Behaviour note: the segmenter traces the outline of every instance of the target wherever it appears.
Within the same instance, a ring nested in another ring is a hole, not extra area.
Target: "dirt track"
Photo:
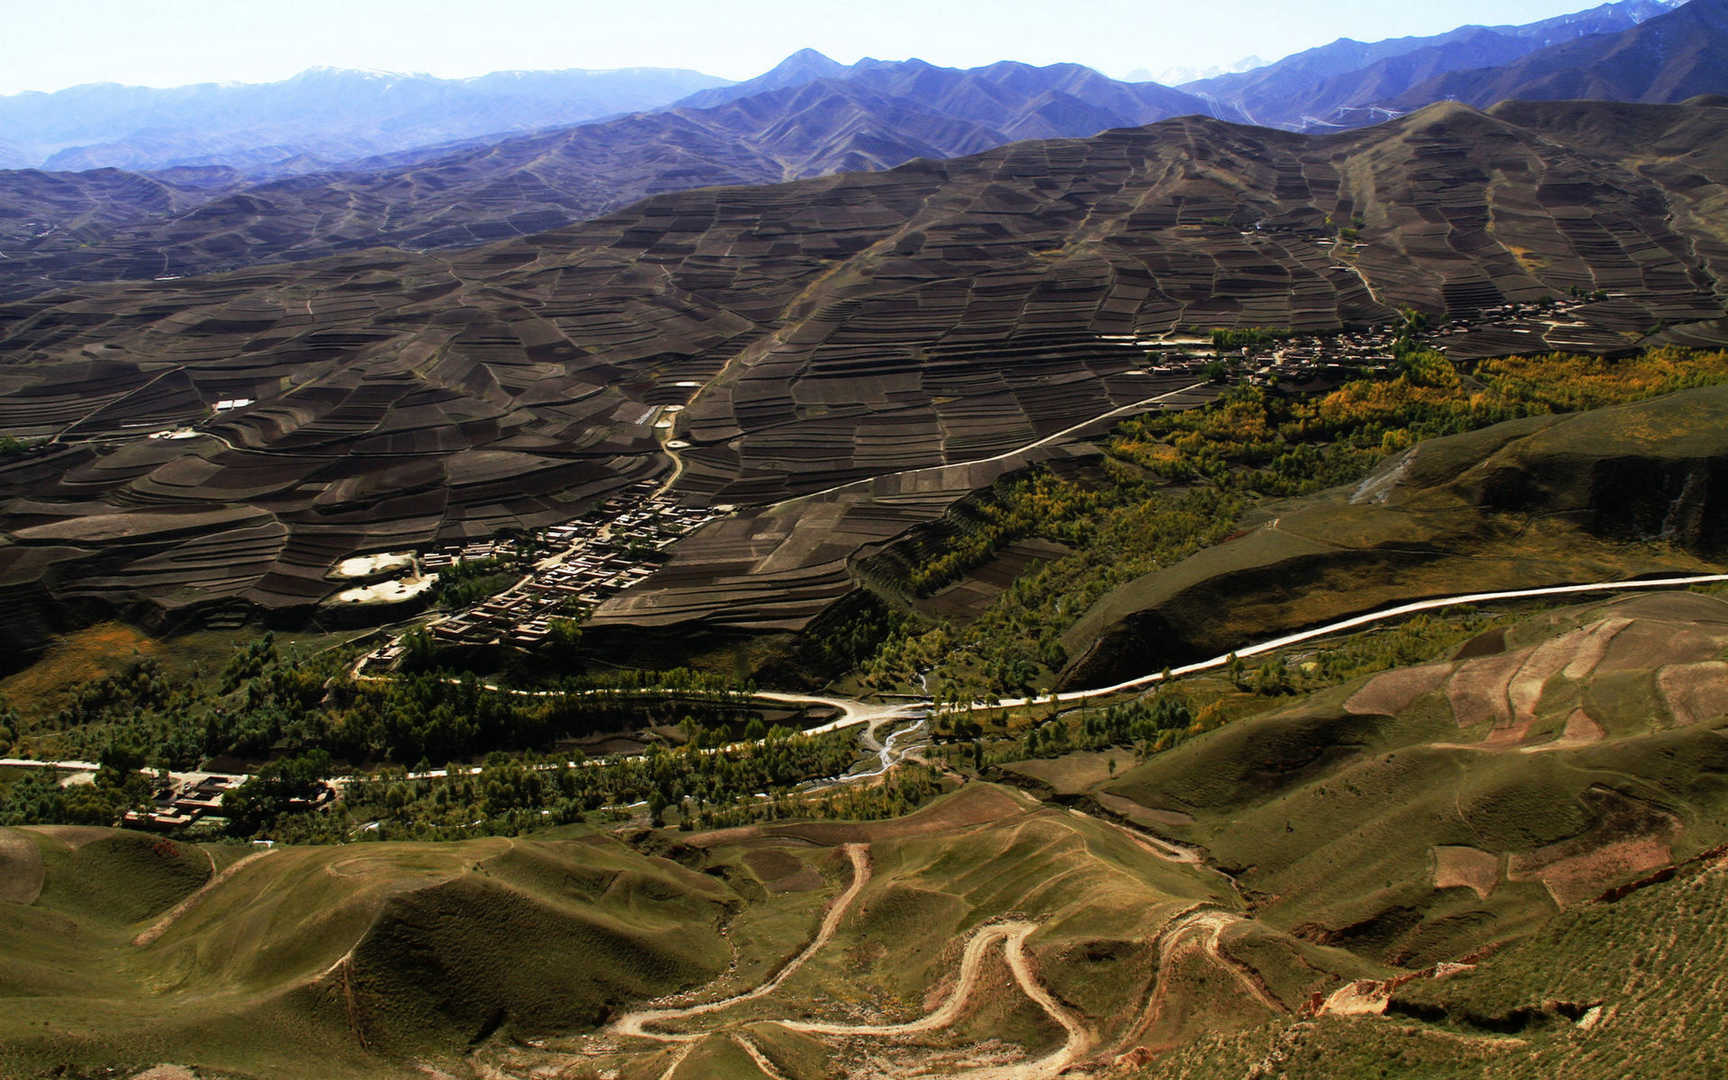
[[[977,988],[990,948],[1001,942],[1005,961],[1021,990],[1067,1033],[1063,1044],[1051,1054],[1033,1061],[955,1073],[973,1080],[1041,1080],[1055,1076],[1090,1048],[1094,1039],[1080,1018],[1059,1002],[1037,979],[1025,943],[1038,925],[1028,921],[1006,921],[980,927],[966,944],[953,990],[937,1009],[917,1020],[891,1024],[853,1024],[783,1019],[766,1021],[794,1031],[817,1035],[897,1037],[923,1035],[955,1024]],[[847,844],[844,848],[853,866],[853,881],[830,905],[814,939],[770,979],[751,990],[719,1000],[687,1006],[639,1010],[618,1016],[605,1030],[608,1034],[643,1038],[663,1043],[682,1044],[664,1075],[673,1076],[691,1044],[708,1037],[712,1032],[670,1032],[654,1030],[650,1026],[718,1011],[771,993],[830,941],[839,924],[869,880],[871,868],[866,844]],[[752,1040],[736,1032],[731,1037],[771,1079],[779,1075]]]
[[[846,844],[844,849],[852,864],[854,879],[829,908],[817,933],[808,946],[794,957],[771,978],[754,989],[731,997],[690,1006],[636,1011],[619,1016],[605,1030],[610,1034],[642,1037],[665,1042],[693,1042],[705,1037],[707,1033],[663,1033],[649,1030],[646,1025],[713,1012],[768,995],[805,964],[810,957],[830,940],[840,921],[870,878],[868,846],[864,844]]]
[[[941,1006],[921,1019],[897,1024],[849,1024],[784,1020],[777,1023],[790,1030],[814,1034],[846,1036],[897,1036],[918,1035],[946,1028],[955,1023],[977,986],[988,950],[1001,941],[1005,958],[1021,990],[1067,1032],[1064,1044],[1051,1054],[1035,1061],[965,1071],[954,1075],[977,1080],[1039,1080],[1057,1075],[1090,1047],[1092,1036],[1077,1016],[1054,999],[1037,979],[1024,943],[1038,925],[1024,920],[986,925],[974,933],[963,953],[955,986]]]
[[[248,864],[273,853],[274,849],[265,849],[242,857],[219,872],[214,873],[203,885],[183,899],[148,928],[140,933],[133,939],[132,944],[137,947],[147,946],[156,940],[210,891],[231,878]]]
[[[1144,1036],[1162,1015],[1170,989],[1166,974],[1174,969],[1174,961],[1184,949],[1199,948],[1208,959],[1231,975],[1253,999],[1276,1015],[1288,1014],[1288,1008],[1271,994],[1258,974],[1222,949],[1219,941],[1223,932],[1243,919],[1239,916],[1216,908],[1192,908],[1176,916],[1166,925],[1159,942],[1158,976],[1148,1002],[1146,1012],[1125,1041],[1131,1043]]]

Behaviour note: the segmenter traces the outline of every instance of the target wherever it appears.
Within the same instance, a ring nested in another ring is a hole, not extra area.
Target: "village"
[[[1148,349],[1148,372],[1202,374],[1222,361],[1236,378],[1258,386],[1280,381],[1303,385],[1332,375],[1383,374],[1392,368],[1396,344],[1404,330],[1393,323],[1318,334],[1294,334],[1281,331],[1223,331],[1207,337],[1136,340],[1134,344]],[[1489,329],[1507,335],[1534,335],[1583,325],[1572,318],[1572,313],[1589,304],[1613,298],[1617,294],[1580,292],[1567,297],[1553,297],[1538,303],[1496,305],[1469,316],[1439,319],[1419,330],[1421,344],[1444,354],[1462,337]]]
[[[237,789],[250,779],[249,775],[204,771],[170,772],[143,772],[152,779],[151,808],[128,810],[120,821],[126,827],[159,832],[180,832],[202,823],[219,833],[226,821],[223,799],[226,794]],[[96,762],[76,760],[46,761],[24,758],[0,758],[0,768],[41,770],[63,787],[93,784],[102,766]],[[285,805],[296,811],[316,810],[330,805],[338,798],[335,784],[326,781],[315,784],[307,794],[290,798]]]
[[[439,646],[508,646],[530,650],[548,640],[556,619],[579,617],[611,596],[647,579],[667,557],[668,550],[683,536],[729,512],[731,507],[691,508],[659,494],[654,483],[642,483],[622,491],[582,517],[518,538],[500,538],[420,552],[415,561],[425,578],[480,560],[533,561],[527,575],[510,587],[462,611],[437,617],[423,627]],[[356,673],[375,673],[394,668],[405,648],[400,639],[395,637],[360,659]]]
[[[664,563],[672,546],[699,527],[732,511],[732,506],[694,507],[680,504],[652,481],[622,490],[580,518],[515,537],[497,537],[397,554],[372,555],[350,560],[371,583],[358,585],[336,597],[396,603],[432,593],[440,574],[493,559],[502,566],[527,565],[526,574],[513,585],[470,606],[423,623],[423,629],[438,647],[505,647],[534,650],[552,636],[556,619],[579,618],[612,596],[645,581]],[[1149,340],[1126,336],[1109,344],[1144,349],[1144,369],[1126,374],[1212,374],[1221,363],[1233,379],[1260,386],[1279,382],[1307,386],[1390,369],[1402,327],[1385,325],[1324,334],[1293,334],[1286,331],[1226,331]],[[1561,325],[1570,310],[1599,297],[1582,296],[1530,305],[1502,305],[1470,319],[1448,320],[1424,329],[1423,337],[1444,352],[1448,339],[1486,325],[1522,333],[1526,327]],[[355,674],[383,674],[397,667],[406,649],[402,636],[391,636],[356,662]]]

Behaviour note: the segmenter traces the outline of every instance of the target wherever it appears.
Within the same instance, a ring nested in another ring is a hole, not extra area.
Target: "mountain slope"
[[[749,92],[697,96],[711,107],[678,107],[532,135],[359,162],[349,171],[308,175],[209,192],[206,205],[169,210],[140,201],[127,214],[109,210],[106,231],[70,229],[84,207],[32,208],[31,191],[45,181],[0,173],[0,190],[23,223],[5,236],[7,260],[0,263],[0,295],[37,292],[53,283],[209,272],[279,258],[305,258],[374,244],[416,249],[473,245],[590,218],[660,192],[705,186],[759,184],[836,172],[884,169],[917,157],[953,158],[1019,139],[1089,134],[1207,109],[1199,100],[1161,86],[1119,84],[1077,64],[1039,68],[1007,63],[969,71],[870,60],[845,70],[815,55],[788,60]],[[68,175],[53,181],[72,192],[87,182]]]
[[[0,1074],[38,1076],[71,1059],[134,1066],[194,1054],[242,1075],[302,1076],[314,1056],[325,1076],[405,1075],[407,1058],[455,1057],[500,1026],[530,1034],[590,1026],[614,1007],[714,977],[726,966],[727,948],[714,927],[739,900],[722,882],[600,836],[572,839],[289,846],[238,860],[232,844],[205,848],[132,831],[51,827],[0,831],[0,867],[15,874],[19,860],[33,872],[39,893],[21,903],[1,896],[0,1000],[6,1003]]]
[[[1589,99],[1651,103],[1678,102],[1700,95],[1728,90],[1728,3],[1723,0],[1692,0],[1684,6],[1618,34],[1599,34],[1547,48],[1500,67],[1452,72],[1429,80],[1392,100],[1406,106],[1442,99],[1453,99],[1482,106],[1513,99],[1538,100]]]
[[[1182,389],[1182,375],[1147,371],[1144,341],[1192,327],[1289,327],[1311,333],[1390,322],[1400,306],[1461,315],[1584,289],[1614,293],[1558,319],[1448,338],[1459,357],[1552,348],[1620,352],[1661,324],[1706,339],[1719,332],[1728,247],[1719,234],[1728,108],[1573,105],[1532,113],[1531,126],[1452,104],[1342,136],[1298,136],[1190,117],[1086,139],[1020,143],[967,158],[769,186],[661,194],[600,220],[446,256],[374,250],[180,281],[83,288],[0,307],[0,432],[52,442],[0,466],[0,581],[10,629],[27,639],[56,604],[129,602],[171,613],[217,603],[303,609],[334,589],[325,572],[345,554],[564,522],[614,491],[672,468],[655,435],[656,408],[682,403],[679,491],[694,501],[762,505],[904,470],[997,458],[1131,403]],[[715,584],[776,550],[778,604],[831,591],[854,547],[903,530],[905,517],[864,505],[831,537],[768,515],[730,523],[691,565],[675,565],[645,610],[750,622],[762,609]],[[1354,242],[1340,244],[1327,221],[1362,221]],[[141,439],[186,424],[197,438]],[[808,620],[804,606],[767,621]],[[219,400],[255,400],[216,415]]]
[[[1662,0],[1626,0],[1521,26],[1461,27],[1440,35],[1364,43],[1347,38],[1291,56],[1255,70],[1185,84],[1179,88],[1237,110],[1251,122],[1295,130],[1312,130],[1374,122],[1388,113],[1367,108],[1399,98],[1414,85],[1443,72],[1505,62],[1554,44],[1593,34],[1617,32],[1669,11],[1673,4]],[[1423,105],[1443,95],[1437,95],[1413,100]]]
[[[1686,391],[1651,401],[1569,415],[1518,420],[1419,444],[1359,484],[1278,506],[1239,537],[1105,594],[1067,632],[1063,641],[1073,659],[1062,677],[1069,686],[1107,685],[1149,666],[1225,654],[1248,638],[1367,610],[1399,599],[1518,587],[1526,583],[1615,579],[1631,544],[1662,541],[1633,563],[1642,571],[1680,571],[1723,556],[1719,537],[1728,504],[1707,494],[1724,483],[1716,464],[1728,453],[1721,426],[1728,417],[1728,389],[1713,387]]]

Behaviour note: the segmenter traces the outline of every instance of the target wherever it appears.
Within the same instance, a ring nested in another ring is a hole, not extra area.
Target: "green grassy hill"
[[[252,849],[188,845],[107,829],[35,827],[0,831],[0,1076],[42,1077],[60,1066],[129,1077],[154,1062],[179,1061],[207,1076],[298,1077],[314,1059],[322,1076],[614,1077],[618,1080],[801,1080],[1007,1068],[1041,1076],[1066,1067],[1117,1077],[1359,1076],[1711,1076],[1724,844],[1728,839],[1728,599],[1701,593],[1640,593],[1532,609],[1447,637],[1444,652],[1308,693],[1261,698],[1261,709],[1138,758],[1121,748],[1004,766],[1046,797],[974,778],[914,813],[887,821],[781,821],[706,832],[562,830],[533,839]],[[1294,669],[1349,642],[1317,642],[1282,658]]]
[[[1728,1056],[1721,1039],[1721,943],[1728,904],[1728,865],[1719,854],[1613,903],[1589,904],[1560,914],[1526,940],[1453,975],[1413,981],[1391,992],[1382,1015],[1332,1015],[1270,1022],[1250,1030],[1206,1036],[1146,1067],[1119,1073],[1142,1080],[1208,1080],[1268,1075],[1347,1079],[1391,1076],[1446,1080],[1558,1077],[1580,1080],[1694,1080],[1728,1074]]]
[[[1620,882],[1728,841],[1728,743],[1717,730],[1728,707],[1728,602],[1696,594],[1640,596],[1563,609],[1530,619],[1466,645],[1467,658],[1390,671],[1348,683],[1176,747],[1096,789],[1103,804],[1162,811],[1170,838],[1203,846],[1252,898],[1257,918],[1311,940],[1332,943],[1389,963],[1417,967],[1502,941],[1558,910],[1585,903]]]
[[[34,904],[0,903],[0,1076],[34,1076],[67,1061],[121,1068],[171,1060],[244,1075],[294,1076],[313,1058],[324,1076],[373,1076],[408,1071],[407,1061],[448,1059],[501,1028],[510,1037],[596,1024],[616,1005],[709,979],[726,965],[726,949],[715,930],[735,898],[719,881],[602,838],[282,848],[238,862],[218,877],[213,850],[122,831],[44,827],[6,831],[7,868],[24,865],[20,839],[38,854],[44,886]]]
[[[1728,459],[1728,388],[1706,387],[1645,401],[1561,416],[1539,416],[1420,443],[1387,463],[1362,483],[1261,508],[1236,538],[1127,583],[1101,597],[1061,638],[1070,661],[1061,678],[1069,686],[1103,685],[1166,665],[1220,653],[1280,629],[1311,625],[1410,598],[1701,569],[1720,557],[1728,518],[1722,462]]]

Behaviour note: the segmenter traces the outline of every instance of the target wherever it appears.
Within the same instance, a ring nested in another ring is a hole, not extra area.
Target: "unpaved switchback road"
[[[1222,934],[1232,926],[1244,921],[1241,916],[1214,908],[1198,906],[1176,915],[1166,925],[1158,940],[1159,954],[1156,981],[1143,1015],[1123,1039],[1125,1044],[1132,1045],[1148,1033],[1164,1013],[1171,994],[1172,972],[1176,970],[1178,957],[1185,951],[1197,949],[1211,962],[1225,971],[1254,1000],[1275,1015],[1286,1015],[1290,1010],[1270,992],[1258,972],[1224,951],[1220,941]]]
[[[781,1019],[762,1020],[802,1033],[848,1037],[908,1037],[944,1030],[957,1022],[977,989],[990,950],[1000,942],[1008,968],[1022,991],[1066,1032],[1064,1043],[1049,1055],[1029,1062],[967,1070],[952,1075],[974,1080],[1045,1080],[1060,1073],[1089,1049],[1095,1040],[1081,1018],[1061,1003],[1038,981],[1025,943],[1038,924],[1017,919],[979,927],[965,946],[954,986],[941,1006],[920,1019],[892,1024],[859,1024]],[[813,940],[770,979],[751,990],[719,1000],[686,1006],[644,1009],[620,1015],[604,1030],[611,1035],[633,1037],[682,1046],[669,1064],[666,1075],[675,1075],[690,1045],[708,1037],[712,1031],[674,1032],[655,1030],[653,1026],[715,1012],[771,994],[828,942],[870,878],[871,866],[867,844],[847,844],[844,849],[853,867],[853,882],[832,902]],[[737,1032],[732,1037],[761,1066],[760,1048]],[[762,1070],[771,1077],[776,1074],[768,1062]]]
[[[1056,1000],[1037,979],[1024,943],[1038,925],[1027,921],[1010,921],[982,926],[968,942],[962,956],[955,985],[942,1005],[921,1019],[895,1024],[854,1024],[784,1020],[776,1022],[789,1030],[821,1035],[895,1037],[925,1034],[953,1026],[976,990],[991,946],[1001,942],[1008,966],[1021,990],[1067,1033],[1064,1042],[1055,1052],[1030,1062],[965,1070],[947,1075],[975,1080],[1040,1080],[1056,1076],[1090,1047],[1093,1038],[1078,1016]]]
[[[605,1029],[612,1034],[642,1037],[664,1042],[693,1042],[706,1037],[707,1033],[666,1033],[649,1030],[647,1025],[709,1013],[762,997],[772,992],[805,964],[808,959],[828,942],[842,919],[870,878],[868,844],[848,844],[843,847],[852,864],[853,881],[830,906],[815,936],[809,944],[770,979],[752,990],[724,999],[690,1006],[636,1011],[619,1016]]]

